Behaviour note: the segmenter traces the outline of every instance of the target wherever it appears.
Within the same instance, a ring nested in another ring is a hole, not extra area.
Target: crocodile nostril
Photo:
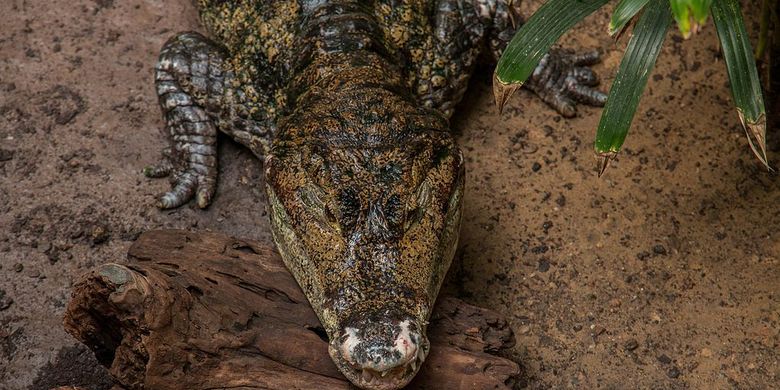
[[[421,349],[420,343],[425,338],[418,332],[419,327],[412,325],[411,321],[406,320],[396,324],[387,324],[367,323],[361,328],[346,328],[345,337],[340,338],[341,343],[339,349],[341,356],[355,368],[362,370],[369,370],[379,373],[385,373],[399,367],[403,367],[413,363],[416,369],[419,360],[424,359],[424,348]]]

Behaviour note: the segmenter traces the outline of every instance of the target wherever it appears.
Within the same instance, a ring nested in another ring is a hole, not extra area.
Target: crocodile
[[[464,158],[450,130],[449,120],[457,103],[461,100],[478,61],[497,59],[521,22],[517,0],[274,0],[195,0],[208,37],[196,32],[179,33],[163,44],[155,70],[156,88],[170,141],[159,163],[144,169],[147,177],[170,177],[172,188],[157,199],[161,209],[176,208],[192,200],[203,209],[211,203],[217,184],[217,135],[220,131],[247,148],[263,162],[272,235],[283,260],[307,296],[329,338],[329,352],[338,368],[353,384],[366,389],[397,389],[411,381],[430,350],[425,330],[434,302],[457,247],[465,179]],[[575,102],[603,106],[607,96],[593,88],[599,81],[589,67],[600,59],[597,53],[554,49],[542,59],[526,86],[565,117],[575,116]]]

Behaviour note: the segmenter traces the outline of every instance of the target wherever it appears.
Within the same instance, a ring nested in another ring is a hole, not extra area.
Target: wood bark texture
[[[232,238],[221,234],[163,230],[143,233],[129,250],[128,261],[123,264],[109,263],[97,267],[74,286],[64,319],[66,330],[94,351],[99,361],[108,368],[121,386],[127,389],[348,389],[353,388],[337,369],[328,354],[327,336],[301,290],[271,245]],[[519,365],[497,354],[514,345],[514,337],[506,319],[493,311],[473,306],[454,298],[441,297],[427,329],[432,345],[430,354],[409,389],[507,389],[512,387],[520,372]]]

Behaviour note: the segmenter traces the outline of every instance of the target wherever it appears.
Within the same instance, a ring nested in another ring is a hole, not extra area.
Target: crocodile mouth
[[[420,354],[403,365],[398,366],[385,371],[377,371],[371,368],[367,368],[345,362],[337,365],[340,370],[347,378],[351,382],[362,389],[381,390],[393,390],[402,388],[408,384],[414,377],[417,371],[424,361],[424,357],[422,351]],[[338,363],[340,359],[333,358]]]
[[[397,367],[388,371],[380,372],[375,371],[369,368],[365,368],[361,369],[353,366],[350,374],[345,373],[351,382],[364,389],[389,390],[399,389],[407,385],[415,375],[418,365],[418,358],[405,365]]]
[[[393,337],[371,337],[362,329],[346,328],[341,336],[337,337],[330,343],[329,350],[330,354],[340,371],[354,384],[363,389],[380,390],[390,390],[399,389],[405,386],[412,380],[425,359],[429,348],[429,341],[408,321],[404,321],[394,326],[398,330]]]

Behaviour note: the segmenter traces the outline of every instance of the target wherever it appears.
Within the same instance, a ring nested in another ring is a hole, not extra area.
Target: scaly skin
[[[512,20],[519,21],[506,0],[272,1],[198,0],[202,19],[213,39],[194,33],[181,33],[164,44],[156,69],[156,85],[172,143],[159,166],[147,168],[146,175],[156,177],[170,175],[173,187],[158,200],[161,208],[177,207],[194,198],[201,208],[209,205],[217,183],[216,135],[220,130],[252,150],[264,163],[272,232],[283,259],[306,294],[330,338],[330,353],[340,370],[357,386],[373,389],[399,389],[411,380],[430,349],[425,332],[434,301],[457,246],[464,178],[463,157],[450,132],[448,119],[460,100],[483,45],[496,59],[514,32]],[[574,100],[603,105],[606,96],[587,87],[596,84],[595,74],[581,65],[597,60],[597,56],[556,51],[547,56],[527,85],[565,116],[574,115]]]

